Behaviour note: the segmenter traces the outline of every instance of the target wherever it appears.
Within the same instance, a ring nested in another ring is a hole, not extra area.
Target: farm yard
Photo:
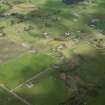
[[[105,105],[105,50],[105,0],[0,0],[0,105]]]

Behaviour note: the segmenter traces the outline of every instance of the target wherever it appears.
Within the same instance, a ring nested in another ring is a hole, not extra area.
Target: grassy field
[[[105,45],[105,0],[86,0],[73,4],[68,5],[62,2],[62,0],[9,0],[0,4],[0,105],[62,105],[105,105],[105,99],[104,101],[105,93]]]

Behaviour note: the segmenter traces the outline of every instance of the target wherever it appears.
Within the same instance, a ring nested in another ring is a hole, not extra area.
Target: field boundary
[[[43,74],[48,72],[50,70],[48,69],[45,70],[40,72],[36,74],[35,75],[24,82],[20,84],[16,87],[15,88],[10,90],[10,92],[13,92],[17,89],[21,87],[31,81],[38,78],[39,76],[43,75]]]
[[[31,103],[26,100],[22,97],[18,95],[14,92],[12,91],[11,93],[10,89],[7,88],[4,84],[0,84],[0,87],[6,91],[19,100],[23,103],[27,105],[33,105]]]

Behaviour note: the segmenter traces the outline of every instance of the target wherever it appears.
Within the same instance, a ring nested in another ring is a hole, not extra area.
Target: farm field
[[[0,105],[105,105],[105,50],[105,0],[0,0]]]

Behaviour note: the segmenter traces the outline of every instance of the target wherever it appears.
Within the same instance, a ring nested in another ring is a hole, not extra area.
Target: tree
[[[69,4],[73,4],[84,0],[63,0],[64,3]]]

